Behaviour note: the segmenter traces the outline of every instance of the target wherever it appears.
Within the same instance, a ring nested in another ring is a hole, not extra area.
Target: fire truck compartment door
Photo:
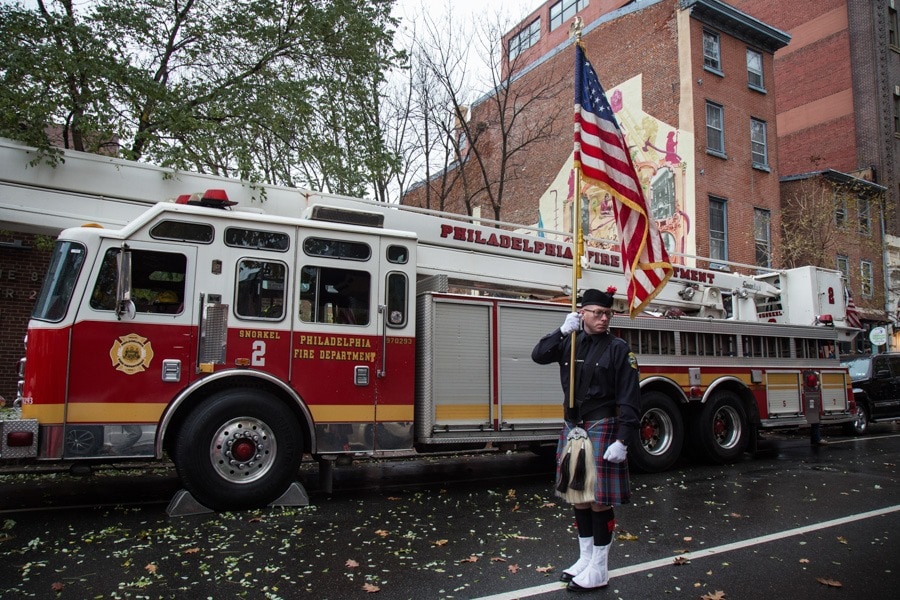
[[[430,422],[432,431],[425,434],[444,435],[475,434],[492,430],[492,354],[493,350],[491,304],[486,302],[469,302],[444,299],[433,303],[429,364],[426,368],[431,379],[429,400],[421,407],[428,412],[424,422]]]
[[[770,371],[766,371],[766,377],[768,412],[770,417],[803,415],[804,410],[801,401],[801,374],[796,371]]]
[[[538,365],[531,360],[531,353],[538,340],[560,325],[567,311],[536,310],[528,307],[499,304],[498,309],[499,375],[499,420],[501,429],[513,430],[517,428],[558,430],[562,422],[562,391],[560,383],[558,364]]]

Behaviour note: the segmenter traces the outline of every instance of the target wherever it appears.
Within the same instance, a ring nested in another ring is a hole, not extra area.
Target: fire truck
[[[618,288],[615,309],[626,311],[625,281],[618,252],[594,247],[585,252],[579,290],[572,290],[572,245],[562,233],[335,195],[171,171],[115,159],[67,152],[65,163],[55,167],[33,162],[34,155],[7,145],[0,210],[16,208],[56,215],[58,206],[115,199],[135,210],[121,227],[90,223],[60,232],[28,328],[15,415],[0,424],[0,458],[54,460],[171,459],[186,490],[202,505],[217,510],[262,506],[278,498],[294,481],[305,456],[321,461],[481,448],[546,450],[554,447],[561,425],[562,392],[556,367],[535,365],[529,357],[536,340],[561,324],[572,303],[558,300],[587,288]],[[621,313],[612,319],[612,331],[629,342],[640,363],[642,410],[640,434],[628,453],[634,468],[654,472],[670,468],[683,452],[724,464],[753,448],[759,430],[850,422],[855,412],[849,377],[834,351],[859,331],[847,325],[845,291],[839,271],[808,267],[751,274],[680,266],[647,312],[633,319]]]

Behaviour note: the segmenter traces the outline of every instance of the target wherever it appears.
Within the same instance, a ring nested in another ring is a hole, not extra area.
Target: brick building
[[[753,266],[779,266],[778,254],[780,213],[773,64],[774,52],[789,42],[787,34],[718,0],[650,0],[638,2],[612,1],[550,0],[509,33],[505,45],[514,61],[512,86],[553,73],[574,73],[574,51],[568,28],[576,14],[584,19],[582,38],[588,56],[598,74],[632,150],[633,159],[665,241],[676,262],[724,269],[753,270]],[[572,170],[572,83],[552,100],[561,108],[553,137],[532,146],[516,178],[508,182],[501,220],[541,225],[554,231],[571,231]],[[592,237],[604,240],[615,238],[615,227],[609,207],[599,190],[587,188],[584,217]],[[471,118],[489,124],[497,120],[487,102],[473,107]],[[444,209],[467,213],[460,187]],[[425,183],[404,196],[404,203],[422,205]],[[426,184],[438,188],[442,183],[439,176]],[[480,199],[477,194],[467,200],[477,208]],[[462,169],[474,169],[470,161],[462,160]],[[695,260],[694,256],[709,256],[713,261]]]
[[[900,126],[900,26],[897,0],[798,0],[788,3],[777,0],[730,0],[736,6],[791,34],[791,43],[775,53],[775,77],[780,175],[789,190],[800,180],[819,179],[826,190],[833,180],[820,175],[835,171],[875,185],[859,184],[860,189],[883,189],[879,198],[861,196],[856,203],[865,212],[855,211],[852,222],[874,220],[872,229],[853,227],[836,233],[841,238],[826,267],[843,269],[867,327],[888,324],[897,330],[900,293],[900,264],[890,258],[900,255]],[[900,347],[900,333],[894,333],[892,348]],[[843,204],[836,207],[836,219],[842,219]],[[882,218],[886,236],[882,239]]]
[[[0,231],[0,396],[9,402],[16,398],[18,376],[17,371],[18,362],[24,355],[23,341],[34,300],[40,290],[49,261],[50,251],[37,247],[39,238],[31,234]]]

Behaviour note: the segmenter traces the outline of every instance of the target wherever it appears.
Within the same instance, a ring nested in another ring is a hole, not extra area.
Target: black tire
[[[102,447],[103,443],[103,426],[78,426],[68,425],[66,429],[64,446],[66,457],[83,457],[96,456]]]
[[[175,442],[173,460],[182,483],[198,502],[214,510],[239,510],[262,507],[276,499],[285,491],[298,472],[303,450],[303,433],[295,416],[285,404],[267,392],[248,388],[237,388],[214,393],[187,416]]]
[[[641,402],[641,416],[637,439],[632,442],[629,454],[629,466],[637,471],[649,473],[665,471],[672,467],[681,455],[685,435],[683,420],[680,409],[667,395],[657,391],[652,391],[642,395]]]
[[[845,430],[849,435],[860,436],[865,435],[869,429],[870,419],[870,411],[866,403],[862,402],[857,402],[857,418],[853,421],[845,425]]]
[[[692,419],[692,439],[696,445],[695,454],[701,459],[717,464],[723,464],[735,461],[745,452],[751,432],[743,403],[737,395],[729,391],[715,393]]]

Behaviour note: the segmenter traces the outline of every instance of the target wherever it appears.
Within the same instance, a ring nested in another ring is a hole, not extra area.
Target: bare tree
[[[846,253],[849,245],[858,246],[861,255],[881,255],[880,221],[883,209],[882,196],[872,194],[861,180],[850,180],[846,182],[833,181],[818,177],[812,177],[785,185],[782,201],[782,231],[781,254],[785,266],[792,267],[807,265],[834,268],[834,256]]]
[[[462,40],[451,9],[439,23],[426,19],[413,54],[413,69],[421,69],[419,77],[413,83],[418,89],[425,136],[437,135],[440,139],[424,138],[425,180],[422,205],[444,209],[450,200],[458,201],[470,216],[478,204],[490,209],[494,220],[501,220],[505,195],[510,183],[524,176],[524,157],[531,146],[551,139],[555,136],[554,126],[564,108],[554,98],[565,91],[568,79],[564,74],[519,72],[515,57],[507,65],[503,36],[511,27],[509,19],[498,13],[477,23],[471,35]]]

